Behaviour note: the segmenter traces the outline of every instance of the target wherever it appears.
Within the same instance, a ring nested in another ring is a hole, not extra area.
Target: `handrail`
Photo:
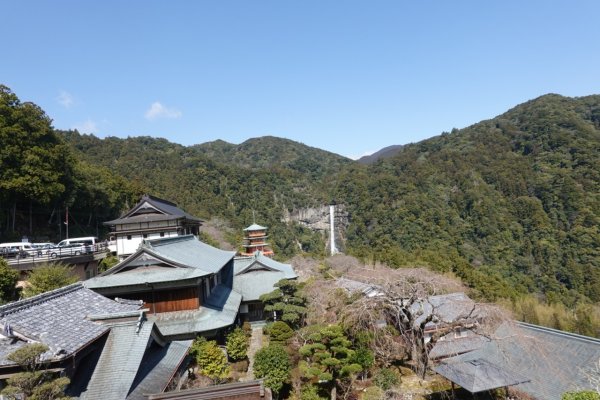
[[[85,245],[60,248],[56,247],[47,249],[36,249],[32,251],[22,251],[14,257],[4,257],[0,255],[0,257],[5,259],[9,265],[14,265],[29,264],[41,262],[64,261],[70,258],[77,257],[84,255],[94,255],[108,251],[108,247],[106,243],[103,242],[92,245]]]

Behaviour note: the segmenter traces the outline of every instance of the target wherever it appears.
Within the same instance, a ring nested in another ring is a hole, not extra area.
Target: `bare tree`
[[[496,307],[476,303],[467,298],[451,299],[450,312],[447,305],[434,301],[435,296],[457,288],[455,281],[422,269],[392,270],[386,269],[384,275],[372,269],[352,272],[353,277],[374,285],[377,289],[377,295],[361,297],[348,307],[344,315],[345,326],[357,331],[368,330],[373,338],[373,349],[378,357],[386,363],[399,354],[389,340],[390,333],[396,334],[404,348],[404,354],[413,364],[416,371],[423,379],[429,365],[429,351],[438,340],[458,328],[469,328],[481,334],[489,334],[495,329],[485,322],[505,319],[497,316],[501,314]]]

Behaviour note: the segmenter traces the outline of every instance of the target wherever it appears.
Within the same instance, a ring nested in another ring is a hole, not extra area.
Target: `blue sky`
[[[285,137],[347,156],[357,157],[389,145],[413,142],[490,118],[522,102],[550,92],[571,96],[600,94],[600,2],[596,1],[330,1],[72,1],[0,1],[2,39],[0,82],[10,87],[22,101],[33,101],[42,107],[60,129],[75,128],[101,137],[149,135],[188,145],[219,139],[238,144],[251,137],[270,135]]]

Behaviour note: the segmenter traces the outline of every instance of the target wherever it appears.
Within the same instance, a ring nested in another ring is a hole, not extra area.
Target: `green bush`
[[[234,361],[238,361],[247,358],[247,352],[249,344],[248,338],[244,332],[241,328],[237,327],[227,336],[226,343],[226,347],[229,358]]]
[[[230,371],[225,354],[214,341],[207,341],[204,337],[199,337],[194,342],[190,350],[190,354],[195,357],[199,371],[205,376],[211,379],[216,383],[222,383],[228,376]]]
[[[292,329],[289,325],[282,321],[276,321],[268,326],[267,333],[270,339],[271,343],[279,343],[284,344],[294,335],[294,331]]]
[[[389,390],[391,388],[399,383],[399,379],[397,375],[390,369],[385,368],[378,371],[373,380],[376,386],[380,388],[385,391]]]
[[[291,363],[288,355],[284,348],[280,345],[274,345],[272,344],[259,350],[256,354],[254,364],[254,372],[256,378],[264,378],[265,385],[271,389],[276,394],[280,393],[285,384],[289,381],[291,369]]]

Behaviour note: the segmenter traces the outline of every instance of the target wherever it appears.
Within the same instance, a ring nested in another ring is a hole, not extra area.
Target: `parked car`
[[[51,249],[49,249],[49,254],[52,258],[68,256],[74,256],[84,254],[89,254],[94,252],[94,247],[98,239],[94,237],[81,237],[79,238],[74,238],[66,239],[58,243],[58,245]]]
[[[13,242],[11,243],[4,243],[0,244],[0,255],[6,258],[12,257],[19,258],[24,258],[28,256],[32,256],[36,254],[36,251],[29,242]]]
[[[41,256],[49,254],[49,250],[54,248],[55,246],[56,248],[56,244],[52,243],[32,243],[32,247],[35,249],[37,256]]]

